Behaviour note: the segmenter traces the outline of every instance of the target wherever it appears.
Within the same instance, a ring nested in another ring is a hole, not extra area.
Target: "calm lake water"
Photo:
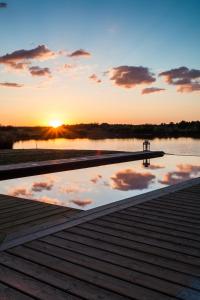
[[[200,176],[200,157],[196,156],[183,156],[183,154],[193,154],[200,155],[200,140],[196,140],[185,138],[179,139],[156,139],[151,141],[152,149],[173,153],[182,154],[182,156],[166,155],[160,158],[151,159],[150,164],[145,167],[146,162],[140,161],[128,162],[90,168],[28,177],[10,180],[0,181],[0,193],[8,194],[19,197],[27,198],[50,203],[84,209],[89,209],[126,198],[170,185],[192,178]],[[141,150],[142,140],[132,139],[121,139],[91,140],[81,139],[73,140],[57,139],[53,141],[38,141],[38,148],[79,149],[108,149],[121,150]],[[21,143],[16,143],[14,148],[33,148],[34,140]]]
[[[32,148],[55,149],[85,149],[114,150],[131,151],[135,151],[142,150],[143,139],[105,139],[101,140],[81,139],[70,139],[58,138],[51,140],[40,140],[38,141],[32,140],[15,142],[14,149],[28,149]],[[176,138],[161,139],[157,138],[151,141],[151,150],[162,150],[166,152],[172,153],[185,154],[200,154],[200,139],[184,138]]]

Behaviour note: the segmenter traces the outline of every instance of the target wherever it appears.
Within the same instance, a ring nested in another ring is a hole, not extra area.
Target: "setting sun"
[[[49,122],[49,125],[54,128],[57,128],[62,125],[62,122],[58,120],[53,120]]]

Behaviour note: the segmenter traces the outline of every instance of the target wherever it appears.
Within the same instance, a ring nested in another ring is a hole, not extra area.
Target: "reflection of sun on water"
[[[58,128],[59,127],[62,125],[61,121],[57,120],[53,120],[49,122],[49,125],[54,128]]]

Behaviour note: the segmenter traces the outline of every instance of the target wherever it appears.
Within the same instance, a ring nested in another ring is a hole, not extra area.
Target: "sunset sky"
[[[200,120],[200,0],[194,0],[45,0],[0,0],[0,123],[4,125],[48,125],[53,120],[57,120],[64,124],[97,122],[120,123],[156,123],[186,120]]]

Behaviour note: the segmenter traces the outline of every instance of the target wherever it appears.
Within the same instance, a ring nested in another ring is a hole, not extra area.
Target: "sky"
[[[144,123],[155,123],[200,120],[200,4],[200,0],[56,0],[0,0],[0,124],[22,126],[49,125],[54,119],[66,124],[98,122],[139,124]]]

